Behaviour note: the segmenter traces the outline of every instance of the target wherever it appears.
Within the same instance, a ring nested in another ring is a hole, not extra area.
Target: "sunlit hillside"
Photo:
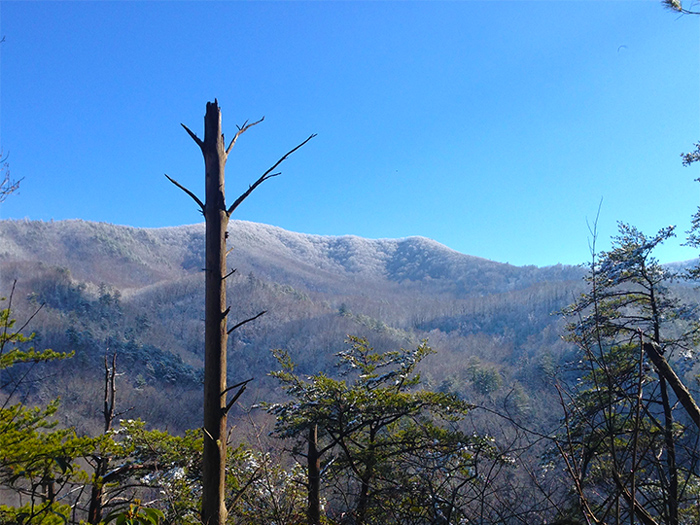
[[[262,224],[234,221],[230,228],[230,265],[237,270],[229,279],[230,323],[267,311],[265,315],[234,333],[230,339],[229,374],[234,379],[256,378],[243,404],[250,405],[269,394],[272,384],[266,374],[276,366],[269,350],[284,347],[308,373],[328,369],[347,335],[362,335],[378,348],[410,346],[426,338],[438,354],[426,360],[426,377],[435,387],[479,397],[499,398],[517,387],[531,393],[542,389],[547,368],[555,367],[567,350],[561,339],[562,321],[553,313],[569,303],[580,288],[583,269],[574,266],[516,267],[456,252],[432,240],[420,238],[370,240],[352,236],[328,237],[295,233]],[[90,413],[98,413],[102,355],[116,351],[122,373],[121,401],[151,422],[180,429],[199,425],[203,332],[203,275],[204,225],[141,229],[75,220],[58,222],[0,221],[0,287],[6,297],[16,281],[13,304],[19,318],[28,318],[39,305],[44,305],[29,327],[39,333],[38,344],[76,353],[74,358],[52,369],[53,376],[35,385],[32,394],[48,399],[61,394],[76,420],[90,426]]]

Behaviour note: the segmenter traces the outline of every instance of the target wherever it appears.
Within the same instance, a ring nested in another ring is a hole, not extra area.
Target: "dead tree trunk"
[[[93,457],[95,462],[94,469],[94,478],[91,489],[90,504],[88,514],[88,524],[98,524],[102,520],[102,516],[104,493],[104,477],[108,471],[110,460],[109,456],[101,456],[97,455]],[[115,417],[116,379],[116,351],[112,358],[112,363],[110,368],[107,357],[105,353],[104,362],[105,373],[104,380],[104,405],[103,409],[104,425],[104,434],[111,430],[113,421]]]
[[[320,525],[320,480],[321,476],[320,469],[320,454],[318,448],[318,425],[313,424],[309,430],[307,459],[308,471],[308,509],[307,513],[308,521],[308,525]]]
[[[237,199],[230,207],[226,207],[224,180],[225,165],[228,155],[239,136],[248,129],[263,120],[241,126],[226,148],[221,126],[221,115],[217,100],[207,103],[204,124],[204,141],[182,124],[184,128],[201,149],[205,164],[205,203],[201,202],[194,193],[166,175],[168,179],[193,198],[204,215],[206,224],[205,241],[205,354],[204,377],[204,434],[202,484],[202,521],[204,525],[222,525],[226,524],[225,483],[227,413],[245,389],[248,381],[227,388],[227,361],[226,356],[228,333],[264,314],[264,312],[238,323],[227,331],[227,316],[230,310],[226,305],[226,279],[232,272],[226,272],[226,243],[228,222],[233,211],[263,182],[279,174],[273,172],[287,157],[316,135],[311,136],[283,156]],[[237,393],[227,403],[227,393],[238,387]]]
[[[200,145],[205,160],[205,198],[204,213],[206,225],[205,242],[205,362],[204,385],[204,429],[202,517],[205,524],[212,525],[226,523],[225,490],[226,436],[227,419],[225,411],[226,399],[222,394],[226,388],[226,358],[227,336],[225,269],[226,265],[226,237],[228,218],[225,205],[224,172],[226,157],[221,128],[221,114],[216,102],[207,104],[205,119],[205,129],[204,140]]]

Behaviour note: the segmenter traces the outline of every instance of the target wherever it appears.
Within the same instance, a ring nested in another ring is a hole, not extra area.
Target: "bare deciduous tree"
[[[2,154],[0,153],[0,175],[0,203],[4,202],[9,195],[18,190],[21,180],[13,180],[10,175],[9,165],[7,161],[7,156],[2,157]]]

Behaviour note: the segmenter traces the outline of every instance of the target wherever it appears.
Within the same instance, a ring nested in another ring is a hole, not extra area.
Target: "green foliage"
[[[0,482],[7,486],[32,493],[48,483],[64,484],[69,478],[77,475],[80,471],[73,462],[75,458],[84,456],[91,448],[92,442],[89,438],[78,437],[72,429],[54,429],[55,425],[49,418],[57,411],[58,403],[53,401],[47,408],[28,408],[21,404],[16,404],[0,410]]]
[[[305,509],[304,473],[300,465],[285,466],[285,461],[273,452],[264,452],[256,450],[245,444],[240,445],[228,451],[227,484],[227,506],[229,510],[229,520],[240,525],[257,525],[263,523],[283,525],[294,525],[305,522]]]
[[[472,361],[467,368],[467,376],[476,391],[483,395],[489,395],[501,388],[503,381],[501,376],[497,369],[493,366],[484,366],[476,361]]]
[[[67,523],[70,507],[57,503],[56,497],[61,489],[79,480],[85,481],[88,477],[75,462],[76,458],[85,456],[92,449],[92,440],[78,437],[72,429],[55,429],[55,422],[51,420],[58,408],[58,401],[51,402],[46,408],[28,407],[18,402],[13,404],[10,396],[0,408],[0,484],[28,498],[30,502],[18,508],[3,506],[0,510],[0,519],[7,523],[42,524]],[[49,350],[37,351],[32,347],[25,349],[20,346],[30,343],[34,336],[25,336],[14,330],[15,320],[11,318],[10,308],[0,310],[0,370],[8,371],[12,366],[29,363],[35,363],[64,358],[70,356]],[[13,384],[15,389],[19,386],[16,380]]]
[[[105,499],[108,503],[113,499],[123,498],[123,486],[140,487],[147,490],[157,489],[162,496],[154,502],[163,512],[163,516],[168,523],[189,524],[199,523],[198,493],[201,482],[201,469],[202,437],[200,430],[190,430],[183,436],[174,436],[165,431],[147,429],[145,422],[138,420],[122,420],[118,428],[96,439],[96,454],[102,457],[109,457],[112,464],[117,465],[98,482],[105,483]],[[138,512],[134,518],[138,519]]]
[[[33,347],[27,348],[21,347],[31,342],[34,338],[34,334],[27,336],[23,335],[20,331],[14,331],[16,320],[11,318],[11,308],[0,309],[0,371],[4,370],[16,364],[23,363],[36,363],[72,357],[73,353],[61,353],[48,349],[41,351],[37,351]],[[0,298],[0,302],[6,299]]]
[[[106,517],[104,521],[106,525],[113,523],[116,525],[158,525],[165,516],[163,512],[157,509],[142,506],[140,500],[135,503],[129,504],[128,508],[122,509],[118,509],[112,512]]]
[[[71,512],[70,505],[60,504],[53,502],[41,502],[39,503],[28,503],[20,507],[11,507],[4,505],[0,505],[0,525],[64,525],[68,523]]]
[[[346,510],[354,515],[357,523],[384,523],[394,520],[399,514],[421,516],[430,522],[436,512],[453,514],[456,497],[446,498],[446,491],[459,491],[473,476],[474,459],[478,451],[492,453],[491,443],[476,436],[467,436],[452,426],[465,416],[471,406],[452,394],[421,389],[417,367],[422,360],[433,352],[425,341],[414,350],[376,352],[364,339],[351,337],[348,349],[337,354],[339,377],[335,379],[320,373],[306,378],[299,376],[289,355],[280,351],[274,352],[282,369],[272,373],[292,399],[285,403],[267,405],[268,411],[276,416],[275,436],[296,441],[295,452],[302,455],[306,437],[313,426],[318,426],[319,454],[324,457],[329,497],[337,506],[350,505]],[[339,507],[330,511],[342,512]]]
[[[679,510],[692,508],[698,503],[690,488],[698,483],[698,457],[693,430],[677,423],[680,418],[665,379],[654,370],[643,350],[642,342],[652,342],[669,361],[677,354],[693,353],[698,333],[697,313],[695,307],[683,303],[670,292],[668,284],[676,276],[652,257],[654,250],[673,235],[673,227],[663,229],[650,238],[631,226],[619,224],[619,235],[613,238],[612,250],[595,255],[587,280],[589,290],[564,312],[570,320],[568,339],[579,347],[578,361],[570,372],[577,381],[571,389],[559,388],[565,412],[565,435],[561,436],[560,451],[586,519],[597,520],[597,516],[616,515],[618,520],[629,520],[631,515],[639,516],[642,511],[631,507],[631,494],[649,516],[666,523],[678,523]]]

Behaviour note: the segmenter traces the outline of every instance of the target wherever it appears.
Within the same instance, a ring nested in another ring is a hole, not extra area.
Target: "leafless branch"
[[[231,386],[225,389],[221,394],[222,396],[234,389],[245,385],[250,382],[254,380],[254,377],[249,379],[241,382]]]
[[[200,148],[203,148],[204,144],[202,140],[197,137],[195,133],[190,130],[187,126],[181,123],[181,125],[191,137],[197,144]]]
[[[227,331],[228,336],[229,335],[235,330],[246,324],[255,320],[268,312],[266,311],[261,311],[261,312],[254,316],[245,320],[240,322]]]
[[[293,153],[299,149],[316,136],[316,134],[312,134],[304,141],[289,151],[283,156],[270,168],[252,185],[228,208],[227,213],[230,216],[237,207],[261,184],[270,178],[279,175],[279,173],[273,173],[276,168]]]
[[[233,397],[227,404],[225,408],[223,410],[224,414],[227,414],[235,403],[247,388],[247,383],[243,384]]]
[[[0,202],[2,202],[12,193],[19,189],[20,183],[23,179],[15,180],[11,180],[8,168],[4,168],[5,172],[0,181]]]
[[[248,124],[247,120],[243,125],[238,127],[238,130],[226,150],[226,155],[228,155],[235,144],[240,135],[246,131],[250,128],[262,122],[265,117],[263,116],[262,118],[255,122]]]
[[[620,492],[623,497],[632,508],[634,515],[636,515],[643,525],[659,525],[654,519],[633,497],[629,492],[629,490],[623,485],[618,472],[613,469],[613,479]]]
[[[173,179],[166,174],[165,173],[166,178],[179,188],[189,195],[198,205],[200,208],[201,213],[204,213],[204,205],[201,201],[195,194]]]

